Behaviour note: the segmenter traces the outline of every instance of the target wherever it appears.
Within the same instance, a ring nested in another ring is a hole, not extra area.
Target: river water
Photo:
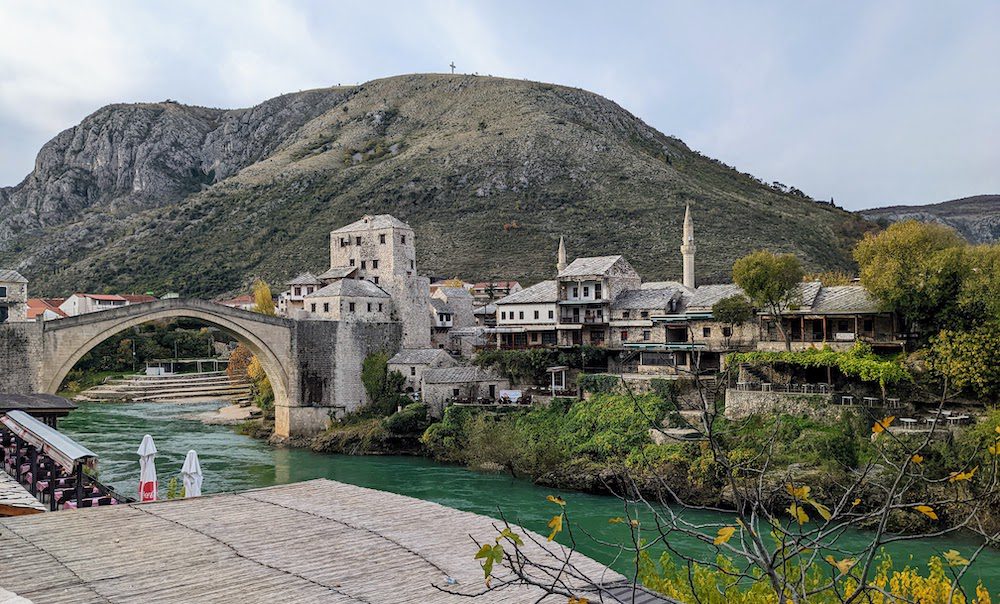
[[[546,524],[557,509],[544,498],[555,491],[507,476],[477,473],[461,467],[437,463],[423,458],[399,456],[346,456],[315,453],[307,450],[269,447],[265,442],[236,434],[231,427],[206,425],[182,416],[217,409],[218,404],[184,404],[152,403],[128,404],[78,403],[79,408],[60,422],[60,430],[77,439],[98,454],[101,481],[130,496],[135,496],[138,477],[137,447],[144,433],[153,435],[158,451],[156,460],[161,496],[165,496],[168,479],[177,477],[188,449],[197,450],[204,475],[203,493],[241,490],[318,478],[324,478],[405,495],[497,518],[501,509],[509,520],[545,535]],[[563,493],[574,527],[579,527],[599,539],[620,543],[627,535],[626,527],[608,524],[609,518],[623,515],[622,502],[612,497],[571,492]],[[887,548],[899,567],[910,558],[924,567],[929,556],[955,548],[968,557],[974,550],[974,542],[957,538],[915,541]],[[970,586],[980,577],[991,592],[1000,594],[1000,551],[983,552],[971,572]],[[578,538],[578,548],[584,553],[623,572],[629,573],[630,556],[618,556],[587,538]],[[670,541],[680,551],[703,552],[706,545],[682,538]],[[865,533],[845,534],[844,541],[855,547],[864,543]],[[687,512],[689,520],[711,522],[718,517]],[[470,542],[470,565],[474,553]]]

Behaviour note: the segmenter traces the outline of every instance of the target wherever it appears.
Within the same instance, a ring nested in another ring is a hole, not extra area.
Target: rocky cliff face
[[[860,213],[870,220],[893,222],[911,219],[928,222],[937,222],[953,227],[972,243],[993,243],[1000,242],[1000,195],[981,195],[924,206],[895,206],[866,210]]]
[[[571,256],[623,253],[648,278],[678,278],[680,227],[685,203],[692,203],[696,226],[699,275],[724,278],[733,259],[759,247],[794,252],[815,269],[850,267],[849,248],[868,224],[847,212],[769,187],[751,177],[690,150],[683,142],[660,133],[607,99],[581,90],[532,82],[457,75],[410,75],[351,86],[284,95],[248,109],[222,110],[165,103],[108,106],[53,139],[40,150],[34,171],[17,187],[0,189],[0,264],[15,267],[32,279],[33,292],[56,293],[80,289],[173,291],[202,296],[237,291],[256,275],[279,281],[301,270],[326,268],[329,231],[368,212],[390,212],[411,223],[418,236],[418,267],[422,272],[473,279],[507,277],[532,282],[553,275],[558,236],[565,235]]]

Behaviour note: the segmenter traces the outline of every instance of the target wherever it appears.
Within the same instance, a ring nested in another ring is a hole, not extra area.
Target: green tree
[[[886,309],[897,313],[907,329],[922,328],[930,334],[942,327],[952,308],[957,304],[957,297],[966,266],[963,249],[967,244],[953,229],[939,224],[905,221],[890,225],[886,230],[875,235],[869,234],[855,247],[854,256],[859,265],[861,282],[880,302]]]
[[[992,321],[969,331],[943,330],[931,340],[931,367],[946,380],[945,388],[952,387],[958,390],[968,389],[984,400],[995,400],[1000,394],[1000,322]]]
[[[266,282],[261,279],[257,279],[253,285],[253,294],[255,303],[254,312],[272,316],[276,314],[274,302],[270,286]]]
[[[401,394],[405,381],[405,377],[397,371],[388,371],[387,364],[390,356],[386,353],[381,352],[369,355],[363,360],[361,376],[362,382],[368,396],[369,409],[380,417],[385,417],[397,412],[397,406],[403,406],[412,401]]]
[[[786,349],[790,350],[791,346],[789,336],[780,319],[781,313],[794,304],[798,291],[798,287],[803,278],[803,270],[798,259],[793,254],[775,254],[764,249],[745,256],[734,263],[733,270],[733,281],[742,288],[755,307],[765,310],[775,318],[778,329],[785,342]]]

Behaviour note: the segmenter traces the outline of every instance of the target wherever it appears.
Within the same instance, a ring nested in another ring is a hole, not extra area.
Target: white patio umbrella
[[[151,436],[147,434],[143,438],[137,452],[139,456],[140,471],[139,490],[139,498],[141,502],[155,501],[157,498],[157,482],[154,458],[157,451],[155,445]]]
[[[189,450],[181,470],[182,478],[185,491],[185,497],[196,497],[201,495],[201,487],[203,480],[203,475],[200,466],[199,458],[194,450]]]

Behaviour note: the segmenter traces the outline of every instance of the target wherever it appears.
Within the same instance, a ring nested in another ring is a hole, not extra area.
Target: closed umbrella
[[[143,438],[137,452],[139,456],[140,471],[139,492],[140,502],[156,501],[157,497],[157,482],[154,458],[157,451],[155,445],[151,436],[147,434]]]
[[[203,476],[197,454],[194,450],[189,450],[181,470],[182,477],[185,493],[185,497],[196,497],[201,495],[201,487],[203,480]]]

